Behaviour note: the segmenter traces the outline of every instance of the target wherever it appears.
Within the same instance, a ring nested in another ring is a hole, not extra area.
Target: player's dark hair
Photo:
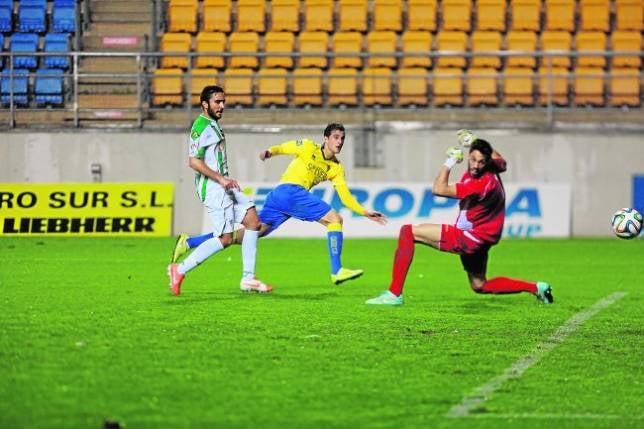
[[[493,149],[490,143],[482,139],[478,138],[471,144],[469,152],[475,151],[479,151],[483,156],[486,164],[485,169],[487,171],[494,171],[495,168],[493,163],[492,158]]]
[[[342,123],[329,123],[326,127],[324,131],[324,135],[325,137],[329,137],[333,131],[338,130],[343,131],[341,132],[345,133],[345,129]]]
[[[200,103],[204,102],[208,103],[213,94],[218,93],[224,93],[224,92],[223,88],[217,85],[208,85],[210,86],[205,86],[202,90],[200,96]]]

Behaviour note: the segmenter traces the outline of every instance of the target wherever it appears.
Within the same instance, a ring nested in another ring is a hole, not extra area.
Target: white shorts
[[[221,200],[219,200],[215,203],[209,203],[209,199],[207,196],[204,204],[208,213],[212,226],[214,235],[218,237],[225,233],[232,233],[234,229],[234,224],[241,224],[247,212],[250,208],[255,206],[254,202],[245,194],[234,189],[227,194],[231,197],[228,204],[222,207]]]

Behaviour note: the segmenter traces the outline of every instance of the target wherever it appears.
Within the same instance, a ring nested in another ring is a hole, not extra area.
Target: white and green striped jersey
[[[217,121],[201,114],[193,123],[190,135],[189,156],[203,160],[208,167],[224,176],[228,177],[228,170],[225,137],[223,132]],[[214,191],[219,194],[223,194],[223,188],[217,183],[204,176],[197,172],[195,176],[195,182],[197,193],[201,201],[205,201],[207,194]]]

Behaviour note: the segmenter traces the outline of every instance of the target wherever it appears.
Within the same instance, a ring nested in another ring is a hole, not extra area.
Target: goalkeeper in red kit
[[[377,297],[366,301],[367,304],[395,305],[403,304],[403,285],[414,255],[415,243],[427,245],[442,251],[458,254],[468,277],[469,283],[474,292],[484,294],[508,294],[526,292],[533,294],[541,301],[548,304],[554,301],[551,288],[547,283],[527,281],[503,277],[487,279],[486,274],[489,249],[500,240],[505,216],[505,194],[503,185],[499,175],[506,170],[506,162],[492,147],[487,141],[476,137],[473,133],[467,130],[460,130],[457,135],[460,145],[470,148],[467,160],[468,168],[459,181],[453,184],[449,183],[450,172],[456,164],[462,162],[464,157],[461,149],[454,147],[447,151],[448,157],[434,181],[432,191],[435,195],[459,199],[459,212],[455,224],[433,224],[405,225],[401,227],[394,259],[392,279],[389,289]]]

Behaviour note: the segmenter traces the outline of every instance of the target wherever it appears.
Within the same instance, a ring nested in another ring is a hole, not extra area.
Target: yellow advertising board
[[[34,235],[63,236],[75,235],[96,236],[167,236],[171,235],[174,183],[96,183],[28,184],[0,183],[0,236],[30,236]]]

